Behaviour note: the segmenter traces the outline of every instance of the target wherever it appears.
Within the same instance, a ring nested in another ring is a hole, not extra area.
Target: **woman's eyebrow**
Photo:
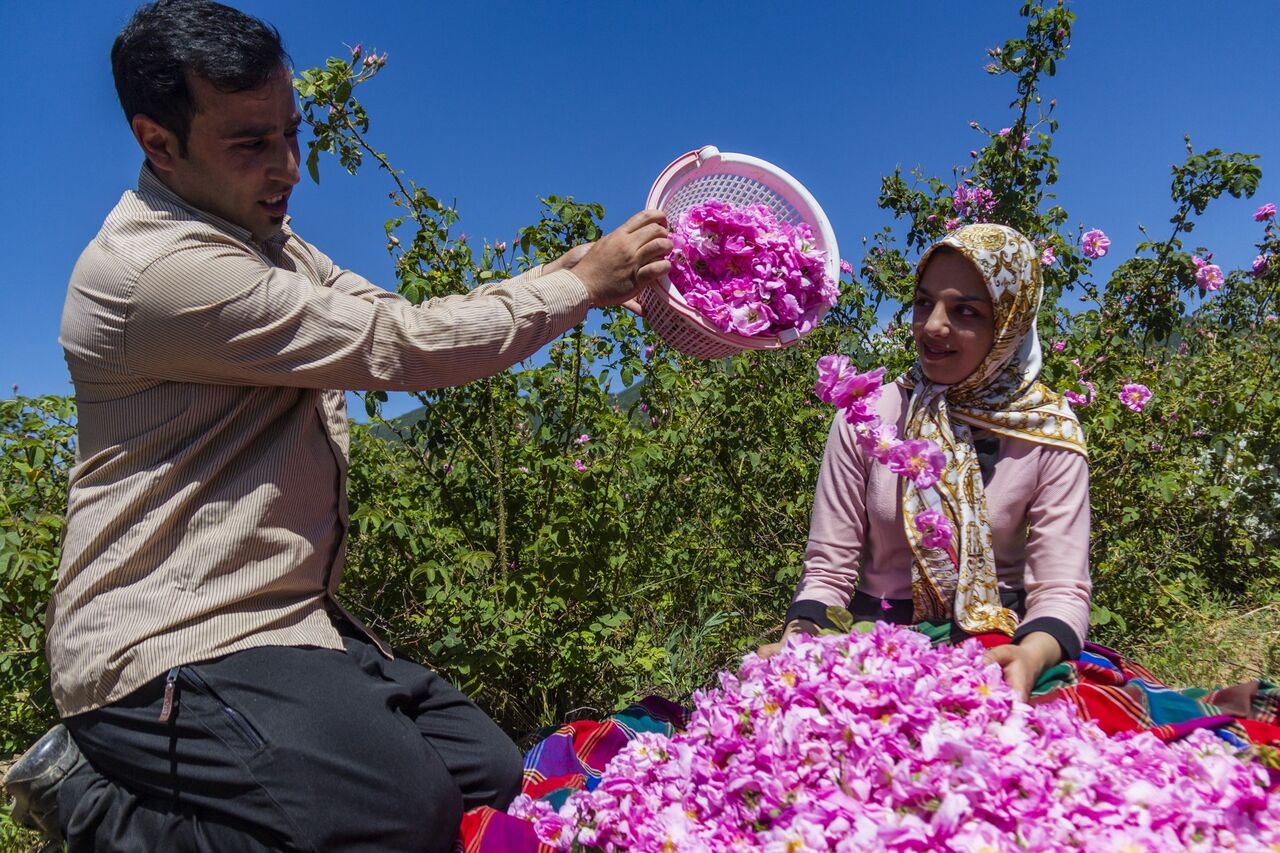
[[[978,302],[980,303],[985,301],[982,296],[961,295],[955,298],[955,301],[962,302]],[[933,294],[918,284],[915,289],[915,294],[922,294],[932,298],[936,298]]]

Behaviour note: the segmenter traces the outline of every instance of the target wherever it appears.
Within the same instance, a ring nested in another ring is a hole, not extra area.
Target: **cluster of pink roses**
[[[696,693],[688,729],[670,738],[642,733],[613,758],[594,790],[572,794],[560,809],[522,795],[509,812],[532,822],[539,840],[557,850],[722,852],[726,851],[925,850],[947,851],[1168,850],[1265,850],[1280,840],[1280,810],[1267,797],[1265,769],[1236,759],[1223,742],[1204,730],[1170,746],[1147,733],[1113,739],[1080,718],[1067,701],[1030,706],[1016,701],[996,665],[985,663],[979,643],[933,647],[923,634],[881,622],[867,632],[799,639],[768,660],[749,654],[736,674],[721,674],[721,688]]]
[[[1277,211],[1275,203],[1266,203],[1258,208],[1253,215],[1254,222],[1266,222],[1266,234],[1271,235]],[[1257,255],[1252,264],[1252,275],[1256,278],[1261,277],[1265,272],[1271,259],[1271,255],[1266,253]]]
[[[846,421],[853,425],[857,442],[864,451],[898,475],[910,478],[920,489],[928,489],[936,484],[946,464],[946,457],[936,443],[924,439],[898,440],[896,425],[883,423],[871,406],[880,393],[885,371],[883,367],[859,374],[845,355],[826,355],[817,361],[818,377],[814,392],[820,399],[843,411]],[[917,515],[916,524],[925,535],[925,547],[945,547],[951,540],[952,530],[945,516],[934,509]]]
[[[1121,403],[1135,413],[1141,413],[1154,395],[1146,385],[1138,383],[1125,383],[1120,390],[1118,397]],[[1063,395],[1070,405],[1076,408],[1084,408],[1090,405],[1096,400],[1097,390],[1095,385],[1081,374],[1077,381],[1080,387],[1084,389],[1084,394],[1074,390],[1068,390]],[[1072,363],[1079,367],[1079,361],[1073,358]]]
[[[883,423],[871,406],[880,394],[885,372],[883,367],[859,374],[847,356],[843,355],[826,355],[817,361],[818,380],[814,392],[822,400],[843,411],[846,421],[854,426],[859,445],[879,462],[887,465],[893,472],[911,479],[921,488],[930,488],[937,482],[945,465],[945,456],[934,442],[922,439],[898,440],[895,425]]]
[[[1090,405],[1096,398],[1097,393],[1095,385],[1090,381],[1080,378],[1077,383],[1084,389],[1084,394],[1074,390],[1065,391],[1064,396],[1069,404],[1077,408],[1084,408]]]
[[[983,222],[985,218],[996,206],[996,201],[990,188],[960,184],[955,187],[952,197],[954,211],[962,217],[969,218],[976,222]]]
[[[1078,409],[1088,407],[1097,399],[1097,389],[1094,383],[1087,378],[1095,366],[1083,367],[1078,358],[1072,358],[1071,363],[1078,370],[1077,383],[1079,388],[1083,389],[1084,394],[1074,389],[1064,392],[1063,396],[1070,405]],[[1153,396],[1151,390],[1143,384],[1130,382],[1123,385],[1118,396],[1121,403],[1136,413],[1142,412]],[[1052,351],[1056,353],[1064,352],[1067,342],[1059,340],[1051,344]],[[1100,364],[1106,359],[1100,355],[1097,360]],[[1185,343],[1179,352],[1185,351]]]
[[[817,248],[809,225],[779,222],[768,208],[760,205],[738,207],[712,198],[680,213],[672,225],[671,280],[686,302],[722,331],[748,336],[773,335],[792,329],[803,335],[816,325],[824,311],[837,300],[838,284],[826,273],[826,252]]]

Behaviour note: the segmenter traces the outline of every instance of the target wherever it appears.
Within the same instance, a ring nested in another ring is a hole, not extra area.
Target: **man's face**
[[[260,89],[231,93],[222,92],[198,76],[190,79],[196,110],[191,122],[186,156],[170,160],[172,168],[164,176],[172,189],[189,204],[249,230],[258,242],[277,234],[284,222],[290,191],[300,181],[298,131],[300,120],[289,74],[283,67]]]

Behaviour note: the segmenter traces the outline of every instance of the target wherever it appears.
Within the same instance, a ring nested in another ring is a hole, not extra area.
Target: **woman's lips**
[[[929,361],[940,361],[954,354],[954,350],[939,349],[931,347],[927,344],[921,343],[918,347],[919,355]]]

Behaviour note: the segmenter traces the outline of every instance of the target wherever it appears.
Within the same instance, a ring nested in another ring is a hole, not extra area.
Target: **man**
[[[18,818],[79,850],[452,850],[462,810],[484,804],[502,807],[519,791],[520,758],[516,747],[474,704],[430,670],[393,654],[334,602],[346,548],[347,425],[342,389],[417,389],[459,384],[506,369],[582,320],[589,307],[623,304],[666,268],[670,244],[661,212],[643,211],[600,241],[514,279],[417,307],[339,267],[293,232],[286,217],[291,189],[299,180],[298,113],[280,35],[262,22],[209,0],[163,0],[140,8],[112,46],[112,64],[121,104],[145,159],[137,190],[126,193],[74,268],[61,333],[79,407],[79,460],[71,477],[66,541],[47,625],[54,697],[63,718],[5,777]]]

